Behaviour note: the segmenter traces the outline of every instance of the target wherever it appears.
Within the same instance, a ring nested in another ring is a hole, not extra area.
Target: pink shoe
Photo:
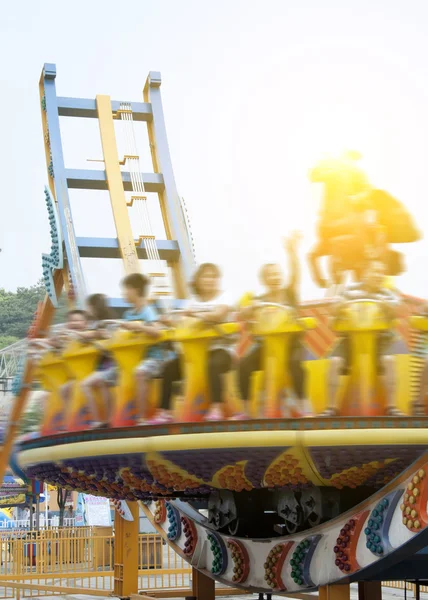
[[[222,411],[217,407],[213,407],[208,413],[205,418],[206,421],[214,422],[216,421],[220,421],[224,419]]]
[[[147,421],[147,424],[152,425],[164,424],[169,423],[174,421],[173,415],[166,411],[158,411],[153,418]]]
[[[230,418],[230,420],[237,421],[241,421],[248,420],[250,417],[245,413],[237,413]]]

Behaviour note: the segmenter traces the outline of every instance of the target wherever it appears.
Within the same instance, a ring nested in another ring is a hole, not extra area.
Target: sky
[[[37,82],[44,62],[57,63],[57,95],[90,98],[102,93],[118,100],[140,101],[148,71],[162,72],[162,96],[171,155],[179,193],[185,198],[190,216],[198,260],[220,263],[224,273],[224,287],[234,294],[257,289],[257,271],[263,262],[285,261],[281,239],[297,228],[304,233],[301,252],[303,298],[319,298],[323,293],[310,281],[305,256],[313,242],[320,189],[308,183],[307,170],[326,152],[337,152],[345,148],[359,149],[373,184],[389,191],[408,206],[423,231],[428,217],[426,174],[428,170],[428,36],[428,3],[424,0],[221,0],[129,0],[125,3],[107,0],[63,2],[22,0],[18,3],[2,3],[0,24],[1,92],[0,197],[0,287],[11,290],[36,283],[41,273],[41,254],[50,248],[48,221],[42,191],[47,181]],[[61,118],[66,167],[102,168],[86,160],[102,157],[96,120]],[[77,235],[115,236],[107,192],[70,192]],[[396,283],[406,293],[428,297],[428,227],[424,241],[399,248],[405,251],[408,270]],[[89,291],[102,291],[116,296],[122,269],[120,260],[98,261],[86,259],[83,264]],[[143,124],[139,124],[138,139],[143,171],[151,171]],[[157,234],[160,227],[155,199],[150,199]]]

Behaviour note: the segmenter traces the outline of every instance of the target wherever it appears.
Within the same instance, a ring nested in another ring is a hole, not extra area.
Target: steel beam
[[[98,116],[95,99],[88,99],[65,97],[58,97],[58,112],[59,116],[89,118],[98,118]],[[131,109],[133,113],[133,121],[148,121],[152,119],[152,111],[150,103],[135,102],[131,102]],[[122,101],[111,101],[112,113],[116,113],[119,109],[120,105]]]
[[[168,143],[160,90],[161,82],[160,72],[150,72],[144,88],[144,100],[152,105],[153,119],[147,123],[154,172],[163,174],[164,184],[164,189],[159,195],[160,204],[167,237],[171,239],[177,239],[180,250],[180,259],[172,268],[175,292],[178,297],[186,297],[186,282],[190,280],[193,274],[194,266],[194,259],[191,245],[187,231],[186,223],[174,176]]]
[[[100,238],[78,237],[77,240],[80,256],[83,258],[121,258],[121,255],[117,238]],[[156,244],[158,249],[161,260],[165,260],[169,262],[177,261],[179,257],[179,250],[178,243],[173,240],[156,240]],[[148,257],[144,239],[136,248],[137,254],[139,259],[147,259]]]
[[[49,175],[50,184],[57,203],[63,238],[65,244],[68,267],[79,305],[83,305],[86,293],[84,279],[79,256],[75,241],[75,233],[66,178],[59,120],[55,82],[56,74],[56,65],[46,63],[42,72],[39,85],[40,95],[42,103],[42,119],[44,128],[46,157]]]
[[[108,190],[106,174],[104,170],[78,169],[65,169],[67,184],[69,189],[83,189]],[[143,173],[141,174],[146,192],[152,192],[159,193],[163,191],[164,187],[164,183],[163,176],[158,173]],[[132,191],[131,178],[129,172],[121,172],[124,191]]]

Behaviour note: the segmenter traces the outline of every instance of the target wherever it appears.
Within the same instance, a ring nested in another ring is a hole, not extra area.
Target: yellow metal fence
[[[9,531],[0,533],[0,599],[72,593],[108,596],[113,590],[114,546],[114,536],[109,528],[85,528],[55,529],[32,532]],[[189,588],[191,570],[187,563],[180,557],[156,534],[139,534],[139,589],[150,591],[166,589],[182,589]]]
[[[60,594],[88,594],[96,596],[109,596],[113,590],[114,548],[114,536],[109,528],[96,528],[83,527],[31,531],[0,531],[0,599],[36,597]],[[191,567],[178,555],[156,534],[139,534],[139,590],[148,592],[189,589],[190,585]],[[397,589],[414,591],[414,584],[402,582],[384,582],[383,586]],[[422,586],[420,592],[428,592],[428,587]]]

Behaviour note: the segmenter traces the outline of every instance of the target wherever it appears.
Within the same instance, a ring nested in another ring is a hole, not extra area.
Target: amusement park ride
[[[194,567],[194,595],[200,600],[214,599],[214,580],[253,592],[282,594],[301,593],[319,588],[320,596],[331,600],[349,598],[349,582],[359,581],[363,598],[368,598],[368,582],[408,579],[421,580],[426,577],[428,536],[428,416],[411,416],[423,361],[421,351],[428,326],[428,319],[418,316],[423,302],[403,296],[396,322],[387,319],[375,300],[348,302],[333,329],[330,325],[328,301],[303,304],[297,313],[279,305],[261,306],[251,332],[260,338],[263,348],[263,368],[252,380],[251,420],[210,422],[202,420],[210,404],[206,370],[209,341],[241,331],[239,323],[203,327],[188,317],[162,333],[163,339],[180,345],[185,369],[183,399],[176,399],[176,423],[139,426],[133,405],[135,393],[134,368],[153,341],[142,334],[115,329],[110,338],[96,345],[72,340],[62,353],[47,351],[37,363],[29,355],[15,389],[15,397],[0,459],[2,477],[12,452],[26,477],[127,503],[116,521],[115,594],[125,597],[137,592],[137,518],[139,504],[164,539]],[[155,265],[155,293],[166,294],[165,281],[170,271],[176,298],[185,298],[194,261],[188,223],[174,181],[161,102],[159,73],[150,73],[144,89],[144,102],[111,101],[107,95],[91,100],[56,96],[54,65],[46,64],[39,84],[49,183],[45,192],[51,227],[52,249],[42,260],[48,296],[36,315],[30,337],[45,337],[63,286],[74,303],[82,306],[86,292],[80,257],[121,257],[126,273],[139,271],[141,258]],[[419,235],[403,205],[386,193],[372,188],[351,154],[337,161],[320,163],[311,173],[311,180],[324,182],[325,192],[317,245],[310,258],[315,279],[322,285],[326,284],[318,265],[319,256],[329,255],[330,280],[339,285],[343,271],[352,270],[359,276],[362,240],[375,239],[376,258],[384,261],[391,276],[402,271],[401,257],[389,244],[413,242]],[[289,373],[284,369],[292,335],[304,336],[309,395],[315,415],[327,407],[326,386],[330,352],[343,332],[351,339],[351,369],[340,385],[339,416],[283,419],[280,408]],[[59,117],[98,119],[103,152],[104,170],[73,170],[64,166]],[[103,349],[112,353],[121,370],[110,428],[95,430],[79,383],[94,370]],[[75,237],[69,188],[108,190],[117,233],[116,239]],[[376,368],[376,341],[378,332],[393,329],[398,333],[393,353],[398,377],[395,398],[401,416],[385,416],[384,394]],[[34,377],[51,393],[39,434],[16,441],[17,429]],[[132,126],[139,121],[147,124],[154,173],[142,173]],[[146,195],[153,192],[158,194],[167,240],[157,240],[149,228]],[[136,205],[140,206],[146,227],[137,240],[133,235],[128,212]],[[121,120],[128,146],[124,157],[119,157],[114,122]],[[65,408],[58,392],[61,384],[74,379],[72,399]],[[375,213],[379,229],[364,226],[363,215]],[[230,385],[226,405],[241,403]],[[380,599],[380,587],[370,587],[370,600]],[[154,383],[151,409],[156,405],[158,382]]]

